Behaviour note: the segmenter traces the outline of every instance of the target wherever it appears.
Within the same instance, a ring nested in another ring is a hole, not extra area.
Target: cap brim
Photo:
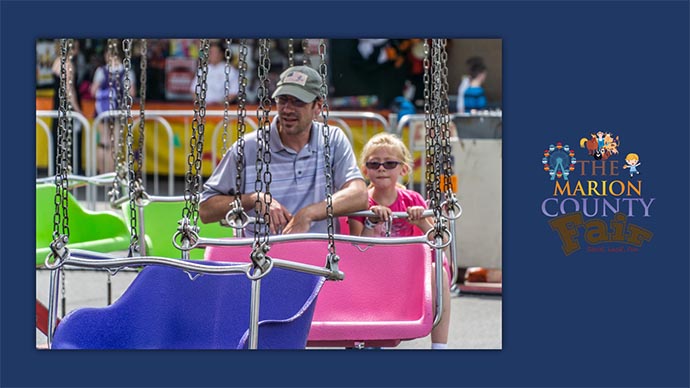
[[[304,102],[311,102],[316,99],[317,95],[311,93],[298,86],[290,84],[283,84],[285,85],[278,86],[274,93],[273,92],[272,98],[282,95],[290,95],[295,97],[299,99]]]

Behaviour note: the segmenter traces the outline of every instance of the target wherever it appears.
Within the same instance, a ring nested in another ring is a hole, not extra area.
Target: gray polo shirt
[[[302,208],[317,202],[324,201],[326,197],[326,187],[323,128],[323,123],[313,122],[309,142],[298,152],[283,145],[277,130],[277,115],[270,125],[270,142],[271,158],[269,170],[271,174],[270,193],[293,214]],[[342,188],[345,183],[354,179],[363,179],[350,143],[341,129],[329,124],[330,136],[330,162],[333,169],[333,193]],[[201,202],[219,194],[234,195],[236,183],[238,152],[236,142],[227,152],[204,185],[204,189],[201,194]],[[242,170],[243,174],[241,189],[242,194],[255,192],[256,172],[257,130],[246,135],[244,148],[245,162]],[[320,233],[327,233],[327,221],[313,222],[309,232]],[[248,226],[245,230],[245,235],[249,236],[253,235],[253,226]],[[253,209],[247,213],[251,217],[256,216]],[[337,221],[334,226],[338,232]]]

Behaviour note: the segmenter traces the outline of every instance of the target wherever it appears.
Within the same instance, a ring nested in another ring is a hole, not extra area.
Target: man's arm
[[[366,210],[368,205],[368,196],[365,182],[361,179],[354,179],[345,183],[342,188],[332,195],[333,212],[334,216],[339,216],[362,210]],[[283,230],[283,234],[292,233],[304,233],[308,231],[312,222],[327,219],[327,205],[326,201],[321,201],[305,207],[298,211]]]
[[[202,222],[205,223],[217,222],[224,218],[227,213],[231,208],[231,204],[234,200],[234,196],[228,195],[216,195],[204,201],[199,204],[199,215]]]

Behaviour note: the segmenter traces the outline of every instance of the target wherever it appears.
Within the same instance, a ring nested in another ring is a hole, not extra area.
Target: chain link
[[[120,151],[121,147],[120,139],[122,139],[122,132],[117,139],[115,135],[116,127],[116,118],[113,113],[119,108],[118,99],[119,101],[119,78],[117,75],[115,67],[115,60],[118,56],[118,48],[116,39],[108,39],[106,71],[108,72],[108,100],[109,110],[107,118],[108,126],[107,136],[109,137],[110,145],[110,156],[113,161],[115,168],[115,174],[112,187],[108,194],[111,202],[112,203],[120,197],[121,182],[123,177],[120,173],[120,169],[118,167],[120,163],[121,157]]]
[[[198,212],[199,192],[201,177],[201,164],[203,153],[204,134],[206,107],[206,99],[208,67],[209,39],[201,39],[200,43],[199,58],[199,63],[197,73],[197,84],[195,88],[194,115],[192,122],[192,135],[190,139],[190,153],[188,156],[188,170],[185,176],[185,206],[182,216],[193,222],[193,226],[196,230],[198,223]]]
[[[63,261],[67,253],[65,247],[69,240],[68,201],[68,174],[69,170],[68,161],[70,141],[66,136],[71,136],[68,122],[71,118],[69,112],[72,108],[67,94],[67,78],[73,74],[73,69],[67,72],[67,60],[71,61],[71,55],[68,59],[68,49],[71,53],[72,40],[60,39],[60,77],[58,93],[59,100],[58,109],[57,153],[56,158],[57,162],[55,179],[56,193],[54,198],[55,210],[53,221],[53,241],[50,245],[51,253],[46,263],[54,258],[58,263]],[[66,313],[65,282],[63,277],[61,286],[62,298],[62,317]],[[64,272],[59,265],[57,269],[58,273],[57,278],[60,279],[60,274]],[[51,300],[53,300],[53,290],[51,289]]]
[[[269,94],[269,80],[268,76],[270,69],[269,44],[268,39],[259,39],[259,60],[258,73],[259,87],[258,91],[259,107],[257,111],[258,131],[258,145],[255,165],[256,169],[255,191],[257,195],[255,203],[255,208],[256,216],[263,218],[263,223],[255,223],[254,228],[255,250],[262,244],[267,244],[270,230],[270,216],[269,211],[272,201],[272,195],[270,191],[270,186],[272,178],[270,171],[270,120],[269,116],[271,107],[271,102]],[[259,229],[264,228],[263,232]]]
[[[431,78],[430,49],[428,40],[425,38],[424,45],[424,61],[423,59],[424,74],[423,78],[424,84],[424,109],[425,117],[424,121],[425,133],[425,177],[426,199],[432,199],[432,186],[434,178],[433,164],[434,152],[432,135],[434,130],[433,122],[433,118],[431,110],[431,87],[432,89]]]
[[[125,118],[124,122],[126,125],[126,142],[127,156],[126,160],[127,166],[127,179],[129,198],[130,230],[130,243],[128,256],[133,257],[135,253],[139,253],[139,240],[136,213],[136,198],[135,194],[137,185],[137,180],[134,165],[134,149],[133,142],[134,138],[133,119],[131,110],[133,101],[130,92],[132,87],[130,78],[131,64],[131,55],[132,39],[122,39],[123,54],[123,61],[124,76],[123,85],[123,105],[122,105]]]
[[[448,56],[446,48],[447,43],[447,39],[441,39],[441,59],[440,64],[441,70],[441,99],[440,103],[441,109],[440,113],[442,118],[442,143],[444,184],[443,189],[446,199],[450,199],[453,195],[451,182],[451,178],[453,174],[452,163],[452,153],[450,141],[451,136],[450,129],[450,117],[448,109],[449,104],[448,89],[449,91],[448,80],[448,69],[447,64]]]
[[[257,151],[255,165],[256,169],[255,190],[256,194],[255,209],[257,220],[254,224],[254,244],[250,257],[255,269],[260,271],[258,275],[265,274],[270,269],[272,261],[266,254],[270,248],[269,244],[270,228],[270,208],[272,201],[272,195],[270,191],[270,186],[272,178],[270,171],[270,116],[271,103],[269,92],[269,80],[268,76],[270,69],[269,43],[268,39],[259,39],[258,58],[259,62],[257,67],[259,84],[258,91],[259,108],[257,112],[258,129],[257,136]]]
[[[440,183],[441,167],[443,162],[442,147],[441,141],[443,120],[441,107],[442,103],[442,90],[443,88],[441,62],[441,39],[434,39],[432,46],[432,115],[434,118],[434,135],[433,133],[434,161],[433,165],[434,171],[432,209],[434,213],[436,237],[441,236],[441,229],[443,225],[441,214],[441,187]]]
[[[223,122],[222,145],[222,156],[227,152],[228,134],[229,110],[229,106],[230,102],[229,99],[230,81],[231,59],[231,47],[232,39],[225,39],[225,65],[224,72],[225,76],[224,81],[224,107]]]
[[[67,72],[66,67],[68,44],[67,39],[60,39],[60,46],[61,53],[60,60],[60,70],[59,99],[58,121],[56,167],[55,183],[56,187],[56,191],[54,199],[55,209],[53,220],[53,238],[56,243],[64,237],[69,238],[68,207],[68,184],[67,157],[67,113],[68,107],[66,91],[67,85]]]
[[[442,100],[443,88],[441,63],[442,57],[441,53],[443,42],[439,39],[432,39],[431,56],[431,65],[427,63],[427,47],[425,43],[425,115],[426,133],[425,142],[427,155],[426,166],[426,183],[427,199],[429,203],[429,208],[433,210],[435,221],[435,236],[439,237],[442,233],[440,176],[442,160],[442,128],[445,122],[442,116]],[[430,86],[428,82],[427,75],[430,69]],[[427,100],[430,107],[427,107]],[[429,89],[430,93],[426,96]]]
[[[294,41],[291,37],[288,41],[288,65],[289,67],[293,67],[294,65],[294,46],[293,48]]]
[[[68,56],[66,62],[66,107],[66,138],[65,136],[66,144],[66,157],[65,155],[66,163],[65,169],[69,175],[73,170],[72,162],[73,158],[72,150],[73,128],[73,122],[72,115],[73,107],[71,102],[73,96],[71,91],[75,90],[74,79],[75,70],[73,64],[73,39],[67,39],[67,54]]]
[[[243,169],[245,161],[244,150],[245,143],[244,139],[246,127],[245,121],[246,115],[246,90],[248,82],[247,77],[247,58],[248,50],[247,39],[241,39],[240,43],[238,67],[239,75],[238,105],[237,140],[237,149],[238,157],[236,165],[237,172],[236,177],[235,203],[240,207],[241,201],[242,184],[243,174]]]
[[[326,43],[325,39],[321,39],[319,43],[319,53],[320,63],[319,70],[322,80],[320,88],[320,95],[322,102],[323,135],[324,139],[324,161],[325,159],[324,169],[326,181],[326,194],[327,225],[328,239],[329,263],[329,269],[336,269],[338,259],[336,253],[334,238],[333,201],[332,203],[333,179],[334,172],[331,163],[330,134],[330,129],[328,124],[329,108],[327,97],[328,95],[327,76],[328,78],[326,59]]]
[[[140,67],[141,72],[140,77],[140,94],[139,98],[140,104],[139,138],[138,146],[137,163],[137,181],[141,186],[143,179],[143,172],[144,164],[143,166],[145,131],[145,105],[147,89],[147,39],[141,39],[141,45],[140,52],[141,56]]]
[[[301,43],[302,47],[303,55],[303,65],[307,66],[310,65],[310,56],[309,39],[302,39]]]

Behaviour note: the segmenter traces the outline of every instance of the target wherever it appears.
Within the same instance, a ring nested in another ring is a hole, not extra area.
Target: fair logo
[[[639,224],[647,218],[652,217],[654,198],[645,198],[641,156],[634,152],[623,152],[619,136],[614,136],[611,132],[597,131],[579,140],[579,148],[586,151],[586,157],[576,159],[574,147],[560,141],[549,145],[544,151],[542,162],[544,170],[548,175],[551,184],[549,197],[545,198],[541,205],[541,213],[547,217],[551,228],[561,241],[563,252],[567,256],[586,247],[587,252],[636,252],[653,237],[653,233]]]

